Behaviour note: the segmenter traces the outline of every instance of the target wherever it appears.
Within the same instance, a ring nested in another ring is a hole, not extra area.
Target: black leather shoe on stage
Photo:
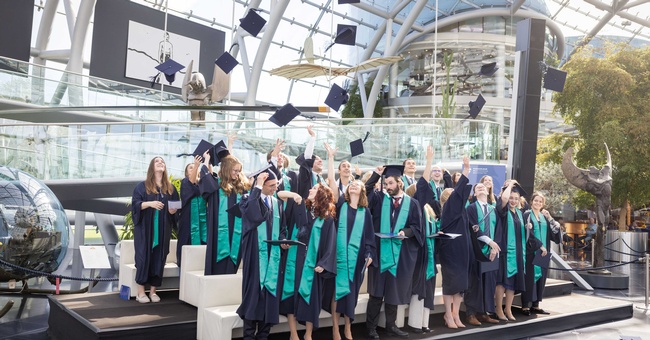
[[[551,313],[548,312],[543,310],[543,309],[536,307],[532,307],[531,310],[533,313],[538,314],[543,314],[547,315]]]
[[[423,333],[430,333],[434,331],[432,330],[431,329],[427,327],[423,327],[422,330]]]
[[[407,332],[403,331],[400,329],[395,325],[388,327],[386,330],[390,333],[398,337],[405,338],[406,338],[410,335]]]
[[[422,334],[423,333],[423,329],[421,328],[417,328],[410,326],[408,326],[408,331],[418,334]]]
[[[371,339],[379,339],[379,336],[376,330],[377,329],[370,329],[372,330],[368,330],[368,338]]]
[[[521,309],[521,314],[528,316],[530,316],[532,314],[530,309]]]

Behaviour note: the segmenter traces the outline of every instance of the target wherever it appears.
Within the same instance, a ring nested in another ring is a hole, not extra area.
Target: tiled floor
[[[627,320],[598,325],[562,333],[532,338],[545,340],[556,339],[619,339],[623,336],[635,336],[646,340],[650,340],[650,311],[641,309],[645,306],[644,291],[645,287],[644,276],[644,264],[636,263],[610,269],[614,272],[628,274],[630,278],[630,287],[626,290],[611,290],[597,289],[593,291],[585,291],[574,288],[574,293],[604,297],[632,302],[635,306],[634,317]],[[0,294],[0,309],[7,301],[14,300],[14,305],[8,313],[0,319],[0,339],[28,339],[33,340],[50,339],[47,333],[48,326],[47,321],[49,310],[47,298],[42,295],[26,295],[14,293],[16,294]],[[573,268],[583,268],[589,266],[589,262],[585,260],[590,257],[590,253],[581,251],[568,253],[568,261]],[[105,282],[93,287],[93,292],[106,291],[112,291],[116,283]],[[54,288],[46,281],[32,279],[29,286],[46,289]],[[65,280],[62,284],[62,289],[70,288],[71,283]],[[556,278],[561,278],[567,274],[555,274]],[[2,283],[0,287],[6,287],[6,283]],[[83,276],[89,276],[88,271]]]

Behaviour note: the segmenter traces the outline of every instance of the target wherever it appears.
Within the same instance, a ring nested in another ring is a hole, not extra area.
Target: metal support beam
[[[516,0],[513,4],[510,11],[511,14],[515,14],[521,7],[525,2],[525,0]]]
[[[554,251],[550,249],[551,253],[551,260],[563,269],[569,270],[568,272],[571,277],[573,282],[579,287],[584,290],[593,291],[593,287],[590,286],[579,274],[572,270],[573,268],[565,261]]]

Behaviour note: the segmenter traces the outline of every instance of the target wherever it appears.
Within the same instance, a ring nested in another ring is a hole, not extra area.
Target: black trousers
[[[381,306],[383,301],[383,297],[377,297],[370,295],[368,304],[367,309],[366,322],[366,326],[368,330],[372,330],[376,329],[379,321],[379,317]],[[388,304],[386,303],[384,307],[385,308],[386,324],[386,328],[389,328],[395,325],[397,314],[397,305]]]
[[[263,340],[268,339],[269,334],[272,326],[272,324],[265,323],[261,321],[253,320],[244,320],[243,339],[248,340]]]

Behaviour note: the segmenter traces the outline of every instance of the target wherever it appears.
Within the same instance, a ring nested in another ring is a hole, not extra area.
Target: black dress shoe
[[[376,330],[377,329],[372,329],[368,330],[368,335],[369,339],[379,339],[379,336]]]
[[[528,316],[532,315],[531,314],[531,310],[529,309],[521,309],[521,314]]]
[[[408,328],[409,331],[417,334],[422,334],[424,329],[420,328],[413,327],[409,325]]]
[[[531,310],[534,313],[539,314],[543,314],[547,315],[550,314],[550,313],[540,308],[536,307],[532,307]]]
[[[427,327],[423,327],[422,330],[423,333],[430,333],[434,331],[432,330],[431,329]]]
[[[388,327],[386,330],[394,335],[398,337],[405,338],[406,338],[410,335],[407,332],[403,331],[400,329],[395,325]]]

